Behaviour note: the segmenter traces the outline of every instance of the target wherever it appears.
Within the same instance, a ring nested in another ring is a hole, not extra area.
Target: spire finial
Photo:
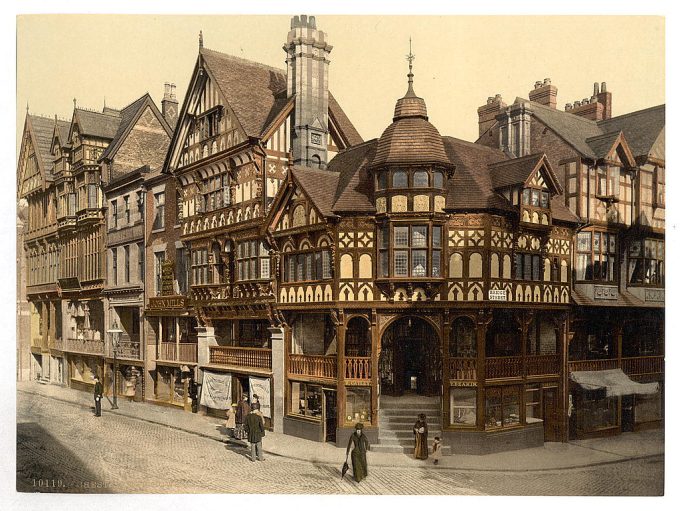
[[[203,37],[202,30],[200,30],[199,33],[199,49],[202,49],[203,47]]]
[[[104,95],[103,102],[103,108],[106,109],[106,98]]]
[[[26,108],[26,112],[28,115],[29,111],[29,104],[27,100]]]
[[[74,96],[73,101],[74,109],[77,108],[77,102],[75,97]]]
[[[413,63],[415,56],[412,52],[412,41],[410,36],[409,39],[409,53],[406,57],[409,63],[408,84],[408,90],[407,95],[415,95],[413,88],[413,76],[414,76],[412,71]]]

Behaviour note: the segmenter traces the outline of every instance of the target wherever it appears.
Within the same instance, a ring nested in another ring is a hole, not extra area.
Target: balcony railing
[[[371,380],[371,357],[345,357],[345,378],[353,380]]]
[[[321,378],[337,378],[337,361],[336,356],[321,356],[309,355],[289,354],[288,359],[288,373],[292,375],[317,377]]]
[[[102,340],[89,339],[73,338],[69,338],[67,342],[67,350],[76,352],[100,355],[104,355],[104,341]]]
[[[271,369],[271,349],[221,346],[209,346],[209,359],[211,364],[215,364],[262,369]]]
[[[622,370],[629,375],[641,375],[662,373],[664,364],[664,355],[659,356],[631,357],[622,359]]]
[[[42,341],[42,337],[33,337],[32,339],[31,346],[39,348],[42,347],[43,342]]]
[[[158,350],[158,360],[172,361],[193,363],[197,362],[197,343],[186,343],[164,342],[160,342]]]
[[[596,371],[614,369],[618,367],[617,359],[596,359],[592,360],[569,361],[568,366],[570,372],[577,371]]]
[[[191,299],[195,301],[225,300],[231,297],[231,284],[208,284],[206,285],[195,285],[191,286],[190,293]]]
[[[538,375],[548,375],[559,374],[560,372],[558,356],[553,354],[548,355],[533,355],[527,356],[526,362],[527,364],[527,375],[535,376]]]
[[[475,358],[451,358],[449,361],[449,369],[450,379],[457,380],[477,380],[477,362]]]
[[[522,375],[522,356],[512,356],[510,357],[490,357],[486,359],[486,379],[517,377]]]
[[[130,335],[125,333],[121,335],[118,346],[116,356],[120,358],[124,358],[141,359],[141,352],[139,339],[139,335]],[[109,343],[106,356],[113,357],[113,346]]]
[[[51,340],[50,345],[51,348],[59,350],[63,350],[64,346],[64,344],[63,339],[59,338]]]

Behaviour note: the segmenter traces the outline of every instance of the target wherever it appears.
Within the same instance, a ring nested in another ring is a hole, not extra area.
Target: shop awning
[[[610,369],[612,370],[590,371],[573,371],[570,375],[571,380],[587,390],[591,390],[606,389],[606,397],[614,397],[636,394],[648,395],[657,393],[659,389],[659,384],[655,382],[651,383],[639,383],[632,380],[620,369]]]

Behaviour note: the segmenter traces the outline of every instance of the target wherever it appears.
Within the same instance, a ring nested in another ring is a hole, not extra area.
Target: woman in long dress
[[[428,429],[425,414],[419,414],[418,419],[414,425],[413,429],[415,440],[414,458],[418,459],[428,459],[428,444],[427,440],[428,434]]]
[[[366,452],[371,449],[369,443],[363,432],[363,423],[357,423],[355,427],[355,432],[350,436],[346,453],[346,461],[349,456],[350,450],[351,448],[352,469],[354,478],[358,483],[368,475],[367,468],[367,463]]]

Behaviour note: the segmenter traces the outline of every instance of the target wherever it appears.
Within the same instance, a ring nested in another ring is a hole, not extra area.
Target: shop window
[[[472,320],[466,317],[459,317],[454,320],[451,329],[451,333],[449,351],[451,357],[464,358],[474,358],[477,356],[476,333],[476,329]]]
[[[663,399],[660,391],[652,395],[635,395],[635,423],[638,424],[648,422],[658,421],[663,418],[662,409]]]
[[[320,420],[322,412],[322,393],[321,386],[297,382],[291,382],[291,388],[290,397],[291,395],[290,410],[291,414],[303,416]]]
[[[576,280],[583,281],[595,281],[612,282],[616,280],[616,235],[602,232],[580,232],[577,236]]]
[[[629,261],[628,276],[630,284],[635,284],[655,286],[663,286],[665,282],[665,240],[647,239],[642,240],[633,240],[630,245],[629,250]]]
[[[485,412],[485,425],[486,429],[494,429],[517,426],[520,422],[519,404],[520,402],[520,387],[514,386],[508,386],[506,387],[491,387],[486,389]]]
[[[353,423],[362,422],[371,423],[371,416],[370,412],[371,408],[371,389],[367,387],[347,387],[346,390],[347,395],[346,402],[346,423]]]
[[[601,430],[612,428],[617,426],[617,397],[606,397],[602,391],[583,391],[576,405],[576,423],[577,433],[589,433]]]
[[[535,385],[531,386],[528,386],[525,391],[525,406],[527,422],[535,422],[531,419],[539,420],[543,419],[541,397],[541,390],[540,385]]]
[[[452,387],[450,390],[450,424],[457,426],[476,426],[477,389],[473,387]]]

